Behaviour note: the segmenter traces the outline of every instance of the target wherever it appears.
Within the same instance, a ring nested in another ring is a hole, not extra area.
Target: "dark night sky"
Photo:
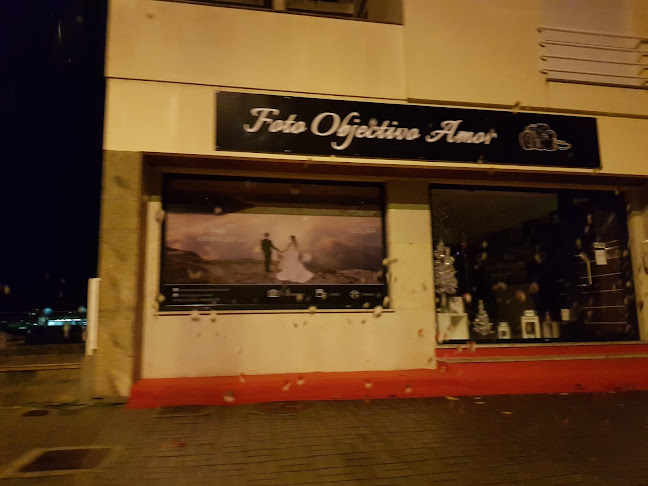
[[[0,310],[20,311],[48,306],[57,310],[74,309],[85,303],[86,279],[96,276],[99,210],[104,87],[103,70],[106,0],[15,0],[2,2],[0,13],[4,26],[0,31],[0,59],[3,73],[0,77],[0,106],[4,121],[0,134],[1,159],[0,195]]]

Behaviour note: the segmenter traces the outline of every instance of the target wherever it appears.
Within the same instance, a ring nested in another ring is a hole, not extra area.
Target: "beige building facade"
[[[648,89],[641,82],[648,54],[648,6],[641,0],[592,0],[584,11],[576,2],[492,0],[374,2],[375,17],[397,23],[336,18],[292,12],[155,0],[110,0],[107,37],[104,151],[99,274],[101,281],[98,342],[94,376],[94,396],[129,396],[133,384],[141,380],[288,374],[438,370],[438,360],[448,352],[438,335],[434,266],[433,209],[430,203],[430,184],[503,188],[619,192],[628,197],[628,222],[638,334],[625,342],[629,353],[637,354],[641,342],[648,339],[648,308],[642,307],[647,289],[644,242],[648,240],[647,190],[648,174]],[[164,181],[169,175],[378,184],[384,194],[384,237],[388,299],[381,313],[373,309],[242,309],[206,307],[166,310],[160,295],[165,218]],[[217,149],[217,91],[301,98],[430,107],[455,107],[484,112],[557,114],[595,119],[600,167],[582,168],[476,161],[421,160],[328,154],[301,154]],[[605,83],[593,78],[577,83],[550,80],[543,68],[540,26],[571,30],[590,37],[599,32],[617,35],[632,48],[639,70]],[[552,345],[577,348],[579,343],[493,343],[490,347],[538,349]],[[640,83],[636,86],[622,86],[623,80]]]

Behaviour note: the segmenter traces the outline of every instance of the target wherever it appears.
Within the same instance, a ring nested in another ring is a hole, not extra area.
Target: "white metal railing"
[[[541,63],[540,71],[548,81],[566,82],[631,88],[648,89],[648,38],[644,37],[583,30],[541,26],[537,28],[539,39],[538,44],[541,50],[539,58]]]
[[[87,319],[86,334],[85,351],[86,356],[93,356],[98,347],[98,323],[99,301],[99,295],[101,278],[89,278],[88,283],[87,308]]]

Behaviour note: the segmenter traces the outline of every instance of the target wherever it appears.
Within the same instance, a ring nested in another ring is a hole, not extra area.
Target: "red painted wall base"
[[[194,405],[223,405],[256,403],[278,401],[378,399],[447,396],[573,392],[599,392],[627,390],[648,390],[648,358],[623,358],[619,359],[590,359],[545,361],[450,363],[440,362],[436,370],[416,369],[412,370],[289,374],[159,379],[143,379],[133,385],[128,408],[149,408],[163,406]]]

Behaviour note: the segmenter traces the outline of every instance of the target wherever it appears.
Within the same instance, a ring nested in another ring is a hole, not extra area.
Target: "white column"
[[[87,301],[87,318],[86,333],[85,352],[86,356],[92,356],[97,348],[98,324],[99,306],[100,278],[91,278],[88,280]]]
[[[428,183],[416,181],[409,182],[391,181],[386,184],[387,199],[386,232],[389,258],[391,259],[388,282],[392,308],[398,313],[401,319],[415,325],[430,344],[430,355],[434,356],[435,316],[435,294],[434,290],[431,221]]]

